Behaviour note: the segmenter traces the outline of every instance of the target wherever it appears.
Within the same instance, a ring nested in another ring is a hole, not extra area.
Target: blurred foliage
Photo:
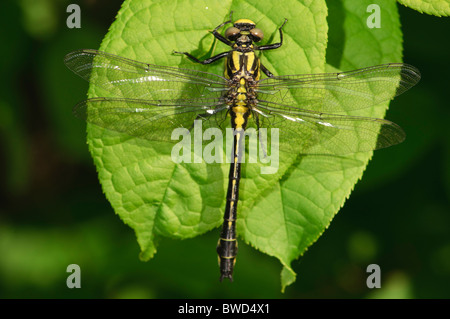
[[[239,270],[233,283],[219,283],[216,257],[213,253],[218,233],[212,232],[194,239],[179,241],[167,239],[159,243],[157,256],[147,264],[138,260],[139,251],[133,231],[119,221],[102,193],[85,141],[85,124],[72,118],[71,107],[86,96],[87,85],[67,70],[61,61],[66,53],[78,48],[97,48],[120,6],[120,1],[79,1],[82,11],[82,29],[69,29],[65,27],[67,1],[23,1],[3,1],[0,5],[0,21],[4,46],[0,53],[0,69],[3,80],[0,89],[1,202],[0,207],[0,298],[315,298],[449,298],[450,292],[450,148],[448,95],[450,62],[448,58],[450,25],[446,19],[421,14],[399,5],[404,37],[404,61],[421,69],[423,78],[418,86],[392,103],[387,117],[403,127],[409,137],[402,145],[376,152],[363,178],[348,201],[323,235],[294,266],[299,278],[283,295],[279,290],[279,263],[240,242]],[[366,287],[366,266],[373,263],[380,265],[382,272],[382,288],[371,290]],[[73,262],[81,266],[82,289],[67,289],[66,284],[66,267]]]

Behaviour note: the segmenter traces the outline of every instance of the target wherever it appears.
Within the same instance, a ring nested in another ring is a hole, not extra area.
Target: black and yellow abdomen
[[[244,136],[248,118],[251,112],[251,105],[255,98],[252,86],[259,77],[259,60],[255,55],[253,51],[247,52],[231,51],[226,60],[225,76],[231,80],[233,84],[227,93],[227,98],[234,136],[232,159],[230,167],[226,206],[221,234],[217,247],[217,251],[219,258],[219,264],[221,272],[221,279],[226,278],[232,279],[232,275],[238,249],[236,235],[236,229],[237,207],[239,195],[239,186],[241,175],[241,161],[244,150]]]

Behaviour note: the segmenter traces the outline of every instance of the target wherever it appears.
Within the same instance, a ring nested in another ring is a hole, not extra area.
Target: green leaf
[[[101,46],[100,50],[137,60],[162,65],[198,69],[218,74],[223,74],[223,63],[218,63],[209,67],[198,65],[181,56],[171,54],[173,50],[187,51],[202,59],[229,49],[223,44],[218,43],[208,31],[227,19],[230,11],[234,11],[233,19],[250,18],[265,32],[267,44],[278,41],[278,28],[287,17],[289,22],[284,26],[285,41],[282,48],[265,53],[261,57],[265,66],[276,75],[326,72],[338,69],[347,70],[401,60],[401,35],[396,5],[390,1],[381,1],[383,24],[382,29],[368,29],[365,20],[370,15],[365,11],[371,1],[328,1],[329,11],[324,1],[284,1],[282,6],[274,6],[270,0],[250,1],[222,1],[213,5],[206,1],[158,2],[146,1],[125,1]],[[171,158],[172,144],[151,142],[89,125],[88,130],[88,142],[104,192],[116,212],[124,222],[134,229],[141,249],[141,259],[148,260],[155,254],[157,241],[160,237],[185,238],[194,237],[221,225],[225,202],[228,172],[228,164],[216,165],[201,163],[176,165]],[[337,157],[324,160],[315,156],[298,157],[294,154],[285,154],[280,160],[280,166],[276,174],[261,174],[259,165],[245,164],[243,168],[238,212],[237,231],[239,236],[252,246],[279,259],[283,267],[281,276],[283,288],[295,281],[295,273],[291,267],[291,262],[305,252],[308,247],[319,238],[350,194],[371,156],[371,152],[344,157]],[[388,104],[384,104],[352,115],[383,117]],[[107,93],[91,86],[89,97],[103,96]],[[328,24],[329,28],[329,46],[327,50]],[[330,65],[326,66],[325,55]]]
[[[422,13],[433,15],[440,17],[445,16],[450,16],[450,0],[398,0],[398,2],[405,6],[413,9]]]
[[[294,222],[285,223],[292,226],[286,229],[286,238],[292,238],[290,248],[286,245],[286,253],[279,257],[285,267],[290,270],[290,262],[304,252],[322,233],[328,226],[331,220],[348,197],[357,181],[361,178],[364,167],[350,167],[339,172],[320,172],[304,177],[302,167],[314,158],[308,158],[300,164],[288,180],[281,184],[281,191],[278,196],[284,203],[284,216],[289,212],[290,220],[296,218]],[[329,45],[327,49],[327,61],[334,64],[333,66],[343,70],[349,70],[384,63],[401,61],[401,34],[396,4],[389,1],[379,1],[378,3],[382,9],[383,27],[379,29],[371,29],[367,27],[366,20],[369,15],[365,9],[372,3],[369,1],[328,1]],[[387,107],[386,103],[371,109],[366,109],[360,115],[383,118]],[[361,161],[367,164],[371,157],[371,153],[360,153],[350,157]],[[282,282],[283,288],[290,282]],[[329,66],[326,71],[334,71]]]

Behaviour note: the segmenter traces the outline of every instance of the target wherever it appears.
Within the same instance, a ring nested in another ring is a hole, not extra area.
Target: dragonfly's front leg
[[[179,54],[183,54],[187,56],[192,60],[197,63],[203,64],[204,65],[212,63],[218,60],[227,56],[229,52],[224,52],[210,58],[206,59],[202,61],[190,54],[191,53],[185,52],[173,51],[173,53]],[[215,38],[229,46],[232,46],[232,42],[227,39],[218,32],[218,29],[229,23],[231,23],[231,19],[233,11],[231,11],[230,14],[230,18],[229,20],[222,23],[213,30],[212,33],[213,34]]]

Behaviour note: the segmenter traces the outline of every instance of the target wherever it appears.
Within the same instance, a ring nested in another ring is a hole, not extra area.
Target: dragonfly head
[[[261,29],[255,28],[255,23],[248,19],[240,19],[235,21],[234,25],[226,30],[225,35],[226,38],[231,41],[235,41],[237,43],[248,44],[248,42],[260,42],[263,38],[263,33]]]

